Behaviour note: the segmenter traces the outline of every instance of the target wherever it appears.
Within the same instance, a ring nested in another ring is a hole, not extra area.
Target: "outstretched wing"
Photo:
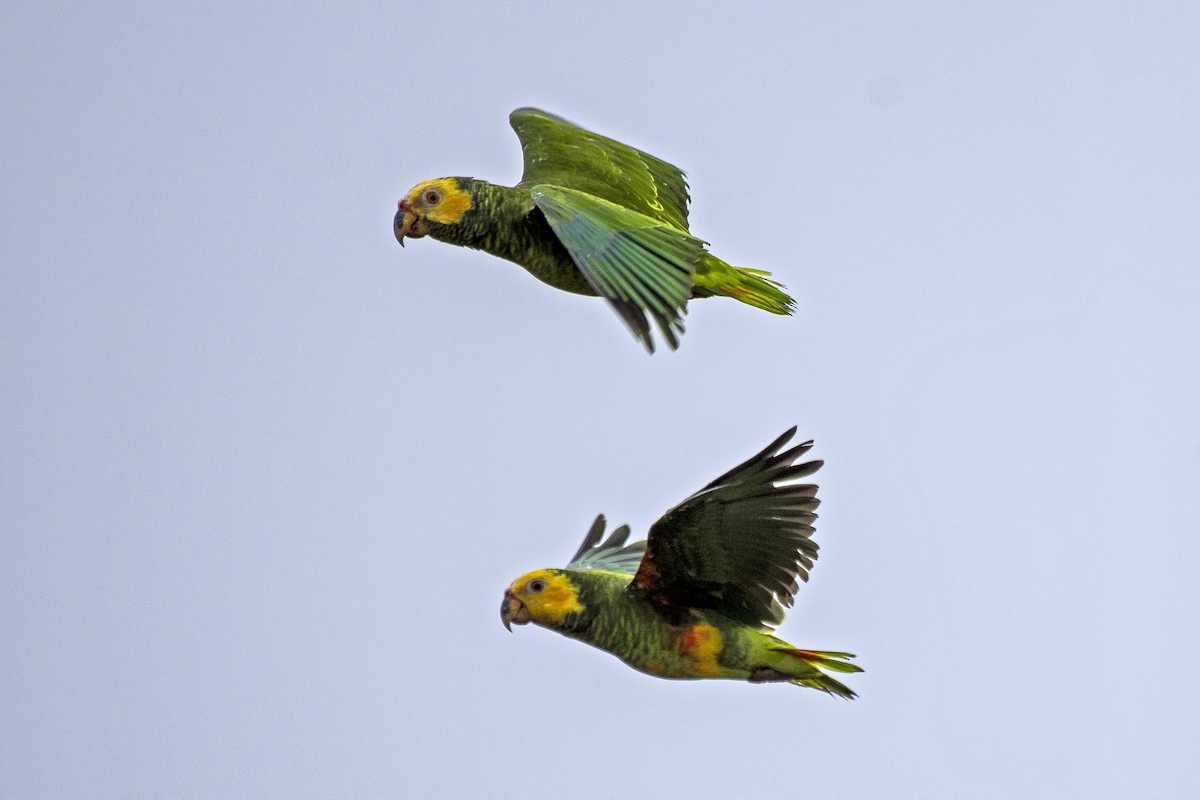
[[[603,570],[632,574],[637,570],[647,543],[643,540],[626,545],[631,529],[625,524],[613,530],[607,539],[601,542],[606,523],[604,515],[598,515],[580,547],[568,564],[567,568]]]
[[[782,483],[810,475],[822,466],[823,461],[793,463],[813,446],[811,440],[780,452],[796,433],[794,426],[760,453],[721,476],[666,513],[650,529],[646,551],[631,585],[645,591],[648,597],[666,616],[675,616],[690,608],[712,609],[740,622],[756,626],[774,626],[783,620],[785,606],[792,605],[799,578],[806,581],[817,555],[817,545],[810,538],[814,530],[817,485]]]
[[[521,143],[524,157],[524,172],[519,186],[530,187],[544,183],[575,189],[638,212],[682,230],[687,231],[688,189],[684,174],[675,166],[629,146],[586,130],[566,120],[538,109],[522,108],[511,113],[510,122]]]
[[[672,348],[678,347],[678,335],[683,333],[683,317],[693,284],[693,272],[705,244],[687,233],[648,216],[578,190],[549,184],[531,186],[532,197],[556,235],[593,288],[608,301],[639,339],[653,352],[654,346],[647,317],[653,320]]]

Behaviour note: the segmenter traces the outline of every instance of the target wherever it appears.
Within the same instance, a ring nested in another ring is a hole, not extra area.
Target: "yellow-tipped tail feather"
[[[854,657],[851,653],[830,651],[814,651],[791,648],[777,648],[777,652],[799,659],[811,668],[811,673],[790,679],[793,684],[806,686],[851,700],[857,696],[855,692],[834,678],[820,671],[822,668],[841,673],[863,672],[862,668],[846,660]]]
[[[783,285],[769,278],[770,273],[762,270],[742,267],[733,267],[741,278],[737,284],[727,287],[723,294],[769,312],[782,315],[789,315],[794,312],[795,301],[782,290]]]
[[[770,273],[763,270],[744,267],[734,267],[706,252],[695,270],[695,296],[716,295],[729,297],[775,314],[789,315],[794,312],[795,302],[784,290],[783,285],[771,278]]]

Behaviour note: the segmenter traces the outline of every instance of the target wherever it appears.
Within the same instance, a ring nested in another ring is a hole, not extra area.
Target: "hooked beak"
[[[426,235],[427,231],[423,220],[415,214],[407,200],[403,199],[398,202],[398,210],[394,218],[394,233],[400,245],[404,247],[404,240],[406,236],[410,238],[420,238]]]
[[[501,615],[502,621],[507,630],[511,632],[513,623],[520,625],[527,624],[531,619],[530,613],[524,603],[514,596],[511,589],[507,589],[501,607]]]

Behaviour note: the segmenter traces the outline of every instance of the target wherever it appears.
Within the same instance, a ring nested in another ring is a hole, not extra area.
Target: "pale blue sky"
[[[617,0],[593,4],[370,4],[335,12],[320,5],[6,4],[0,14],[0,253],[0,765],[0,796],[68,798],[399,797],[1183,797],[1200,791],[1200,692],[1191,667],[1200,657],[1200,221],[1200,9],[1193,3],[1014,3],[684,4],[656,9]],[[868,672],[850,679],[862,698],[848,704],[793,687],[653,680],[594,650],[533,627],[506,634],[497,613],[503,587],[522,571],[565,562],[598,511],[642,531],[658,514],[795,423],[821,458],[820,560],[780,634],[804,647],[854,650]],[[425,240],[400,250],[389,228],[396,201],[417,180],[455,173],[513,183],[521,156],[506,113],[535,104],[681,165],[693,184],[693,230],[726,260],[773,271],[798,297],[798,316],[780,319],[726,300],[693,303],[682,348],[648,357],[601,301],[554,292],[509,263]]]

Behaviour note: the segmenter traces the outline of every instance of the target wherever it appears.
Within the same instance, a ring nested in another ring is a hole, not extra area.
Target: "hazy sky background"
[[[650,4],[368,4],[333,12],[318,4],[5,4],[0,14],[0,311],[0,795],[6,798],[463,797],[1184,797],[1200,791],[1200,590],[1200,8],[1194,3],[1048,3]],[[526,569],[564,564],[598,511],[643,531],[662,511],[796,423],[822,459],[821,559],[780,634],[804,647],[853,650],[864,667],[853,703],[786,686],[652,680],[600,652],[534,627],[506,633],[497,614],[503,588]],[[459,173],[512,184],[522,161],[506,114],[522,104],[542,107],[679,164],[692,181],[694,230],[728,261],[771,270],[799,299],[799,314],[784,320],[724,299],[693,303],[681,350],[648,356],[601,301],[554,292],[506,261],[424,240],[399,249],[390,227],[396,201],[417,180]]]

